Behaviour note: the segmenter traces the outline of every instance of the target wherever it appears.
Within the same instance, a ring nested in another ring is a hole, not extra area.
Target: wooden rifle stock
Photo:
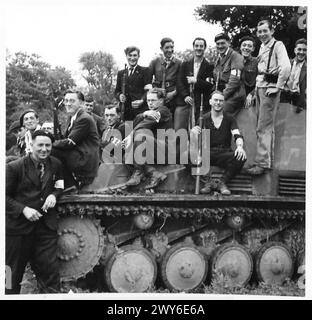
[[[56,98],[54,101],[53,108],[53,115],[54,133],[54,137],[56,140],[63,139],[63,137],[62,133],[61,128],[58,117],[58,110],[63,102],[63,98],[62,100],[58,102]]]
[[[197,166],[196,178],[195,189],[195,194],[197,195],[199,194],[200,184],[200,177],[199,173],[202,160],[202,131],[201,132],[198,137],[198,147]],[[199,126],[201,129],[202,130],[203,128],[203,94],[201,94],[201,101],[199,117]]]
[[[128,70],[127,71],[127,66],[125,63],[125,67],[122,79],[122,86],[121,90],[123,95],[127,94],[126,93],[126,81]],[[124,121],[125,105],[125,104],[123,101],[121,104],[121,120]]]
[[[191,110],[189,118],[189,130],[191,130],[195,125],[195,106],[194,95],[194,91],[193,84],[190,84],[190,96],[192,99]]]

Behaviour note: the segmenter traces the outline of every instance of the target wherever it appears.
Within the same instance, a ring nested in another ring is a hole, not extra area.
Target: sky
[[[85,1],[79,0],[74,3],[70,1],[49,0],[43,1],[29,0],[25,2],[12,0],[5,7],[5,20],[4,24],[5,32],[5,47],[12,53],[22,51],[39,54],[43,60],[54,66],[58,65],[63,66],[70,70],[74,78],[80,82],[81,78],[81,66],[78,62],[79,57],[83,52],[100,50],[112,53],[116,61],[118,68],[123,68],[125,61],[124,49],[130,45],[137,45],[141,50],[141,57],[139,63],[145,67],[159,50],[161,37],[171,37],[175,42],[175,49],[181,51],[192,47],[192,40],[198,36],[204,37],[209,45],[214,45],[214,36],[222,31],[220,25],[212,25],[196,19],[194,15],[194,9],[207,1],[200,0],[186,1],[165,1],[161,0],[153,1],[133,0],[129,1],[119,0],[98,1],[94,0]]]

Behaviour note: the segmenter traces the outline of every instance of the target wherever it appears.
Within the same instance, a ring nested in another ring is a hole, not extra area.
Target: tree
[[[82,65],[82,69],[84,72],[83,77],[87,82],[89,86],[89,93],[92,94],[96,101],[98,103],[102,105],[111,102],[114,98],[114,93],[113,82],[117,74],[117,70],[116,63],[114,59],[112,54],[101,51],[96,52],[85,52],[80,56],[79,61]]]
[[[27,108],[33,108],[38,112],[41,122],[52,117],[52,102],[54,99],[64,95],[65,91],[76,85],[69,71],[62,67],[51,68],[49,64],[41,60],[40,56],[36,54],[28,54],[24,52],[20,52],[10,55],[7,51],[6,64],[6,99],[7,127],[12,120],[16,120],[21,112]]]
[[[255,35],[257,23],[263,17],[269,17],[272,21],[275,28],[275,36],[278,40],[282,40],[287,48],[289,55],[293,57],[293,50],[295,42],[297,39],[306,37],[306,26],[304,23],[306,9],[304,7],[290,6],[241,6],[219,5],[203,5],[195,9],[195,15],[200,19],[212,24],[220,23],[224,31],[225,32],[232,36],[232,46],[237,48],[240,36],[250,34]]]

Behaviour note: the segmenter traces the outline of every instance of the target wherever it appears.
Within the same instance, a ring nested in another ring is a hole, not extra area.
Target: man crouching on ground
[[[40,130],[32,132],[32,153],[8,164],[6,168],[6,265],[10,270],[11,279],[10,286],[6,288],[6,294],[20,294],[21,283],[26,265],[29,261],[36,277],[40,293],[57,293],[60,288],[60,282],[57,255],[57,215],[55,207],[57,198],[64,188],[62,168],[61,162],[50,155],[54,138],[51,134]]]

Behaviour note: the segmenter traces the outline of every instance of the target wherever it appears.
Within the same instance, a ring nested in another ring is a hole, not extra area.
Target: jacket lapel
[[[51,172],[51,166],[52,168],[51,160],[49,157],[47,162],[46,160],[45,171],[45,172],[43,176],[42,184],[41,189],[44,190],[49,180],[50,176],[48,173],[49,172]]]
[[[232,52],[232,50],[230,47],[228,53],[224,56],[222,57],[220,62],[221,66],[223,66],[229,58]]]
[[[25,160],[25,174],[36,186],[40,186],[40,182],[41,183],[36,169],[33,162],[30,157],[30,154]]]
[[[299,83],[302,83],[303,82],[306,75],[306,61],[305,61],[302,66],[299,78]]]
[[[205,58],[204,58],[200,66],[197,76],[198,80],[201,76],[201,75],[203,72],[205,68],[205,66],[207,62]]]

